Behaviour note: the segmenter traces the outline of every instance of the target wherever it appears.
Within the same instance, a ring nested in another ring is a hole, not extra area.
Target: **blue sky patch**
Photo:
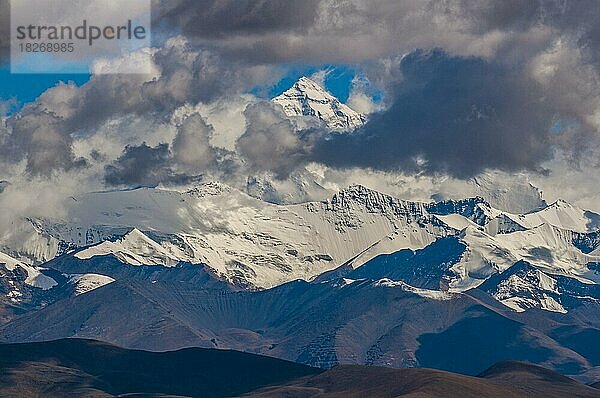
[[[80,74],[10,74],[10,67],[0,67],[0,80],[2,83],[0,86],[0,99],[7,100],[14,99],[20,104],[24,104],[33,101],[49,88],[55,86],[60,82],[73,82],[78,85],[82,85],[90,79],[90,75]]]
[[[284,78],[279,81],[276,85],[269,87],[258,87],[250,92],[260,97],[265,97],[272,98],[282,93],[291,87],[300,77],[305,76],[309,77],[320,71],[325,71],[326,75],[324,80],[326,89],[341,101],[346,102],[349,97],[352,81],[358,73],[354,68],[344,65],[327,65],[315,66],[299,65],[293,66],[287,65],[288,72]]]

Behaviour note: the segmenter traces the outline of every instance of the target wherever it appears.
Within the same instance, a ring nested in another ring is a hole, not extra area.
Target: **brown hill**
[[[399,369],[358,366],[339,366],[324,373],[281,386],[267,388],[248,394],[247,397],[260,398],[289,397],[318,398],[391,397],[436,398],[528,398],[600,397],[600,391],[584,385],[550,370],[520,362],[503,362],[492,367],[478,377],[474,377],[430,369]]]

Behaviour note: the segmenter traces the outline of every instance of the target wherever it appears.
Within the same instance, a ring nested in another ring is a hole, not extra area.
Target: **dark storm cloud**
[[[27,153],[27,172],[33,175],[49,176],[56,169],[69,170],[86,166],[85,160],[75,157],[72,150],[72,136],[62,129],[61,120],[51,113],[43,112],[32,112],[21,115],[17,118],[9,119],[9,124],[13,132],[17,130],[18,134],[11,134],[0,148],[0,156],[15,162],[20,161]]]
[[[507,170],[538,170],[541,162],[551,157],[549,130],[554,114],[551,103],[547,102],[537,86],[520,71],[476,58],[452,57],[439,50],[429,52],[416,50],[401,61],[400,67],[404,80],[398,84],[392,106],[382,113],[374,115],[363,128],[352,134],[338,134],[314,147],[315,160],[337,167],[366,167],[385,170],[425,171],[431,173],[446,173],[460,177],[470,177],[487,168]]]
[[[279,31],[301,31],[314,24],[316,18],[318,14],[318,6],[321,0],[220,0],[175,0],[156,2],[154,15],[159,26],[166,24],[175,29],[180,29],[186,36],[222,37],[237,34],[259,33]]]
[[[105,167],[105,181],[108,185],[117,186],[155,186],[161,183],[170,184],[184,184],[199,179],[198,175],[194,177],[175,172],[171,167],[171,155],[168,144],[160,144],[155,147],[151,147],[144,143],[138,146],[127,146],[124,150],[123,154],[113,163]]]
[[[451,21],[459,22],[464,29],[482,34],[492,30],[512,30],[521,31],[529,29],[533,25],[542,21],[544,7],[543,1],[529,0],[525,1],[521,0],[447,0],[432,2],[432,9],[437,13],[448,16]]]
[[[504,46],[508,52],[518,46],[519,51],[528,51],[526,47],[539,45],[526,36],[534,28],[545,26],[557,29],[555,36],[565,32],[580,38],[582,46],[598,47],[598,5],[596,0],[567,1],[559,0],[343,0],[153,0],[154,36],[159,39],[156,44],[178,32],[206,47],[216,49],[232,58],[241,58],[260,63],[299,61],[329,62],[336,61],[354,61],[386,56],[416,48],[440,47],[452,52],[475,55],[492,53]],[[0,49],[8,49],[8,0],[0,0],[0,32],[6,29],[6,35],[0,35]],[[488,34],[505,36],[498,41],[485,39]]]
[[[231,59],[244,59],[250,62],[267,63],[306,62],[310,63],[359,62],[409,52],[416,48],[442,48],[450,53],[488,57],[498,55],[506,62],[525,62],[560,36],[567,35],[579,41],[579,46],[593,48],[589,55],[600,54],[599,26],[598,21],[600,11],[596,0],[567,1],[563,0],[349,0],[265,0],[253,1],[249,0],[161,1],[155,0],[156,32],[167,28],[182,32],[196,44],[212,48]]]
[[[96,126],[107,119],[117,115],[137,114],[169,117],[173,109],[187,102],[196,103],[209,101],[236,89],[241,83],[238,74],[243,72],[243,65],[225,64],[218,55],[208,51],[195,50],[184,39],[173,39],[155,53],[153,59],[160,72],[160,78],[151,79],[143,75],[126,75],[118,74],[96,75],[87,83],[80,88],[64,86],[48,90],[39,101],[39,108],[56,107],[57,103],[66,108],[65,129],[76,131]]]
[[[543,22],[561,32],[567,33],[576,38],[578,42],[578,46],[586,53],[589,61],[595,63],[596,67],[600,67],[600,22],[600,8],[597,0],[561,1],[556,0],[544,3]]]
[[[491,44],[486,42],[484,35],[493,32],[503,32],[510,36],[518,36],[540,22],[545,12],[546,4],[554,5],[554,1],[542,0],[521,1],[515,0],[407,0],[403,1],[391,0],[208,0],[201,1],[180,0],[176,1],[156,1],[154,11],[157,32],[166,27],[179,30],[188,37],[231,56],[258,62],[272,63],[295,61],[334,62],[354,61],[389,55],[420,47],[436,46],[463,52],[489,52]]]

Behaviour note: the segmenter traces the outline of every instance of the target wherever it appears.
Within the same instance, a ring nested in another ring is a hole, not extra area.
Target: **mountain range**
[[[131,348],[162,350],[190,347],[230,348],[327,368],[340,364],[364,364],[400,367],[429,367],[475,375],[499,360],[528,360],[591,382],[600,364],[600,354],[593,343],[599,334],[599,311],[597,215],[560,201],[529,214],[512,214],[495,209],[481,198],[427,203],[408,202],[355,185],[325,201],[286,206],[267,204],[221,184],[209,183],[183,193],[149,188],[89,194],[72,201],[69,220],[37,220],[29,241],[55,242],[55,258],[29,266],[24,260],[36,254],[25,246],[11,250],[23,257],[21,261],[5,255],[2,304],[5,324],[0,327],[0,339],[7,342],[38,341],[74,337],[98,339]]]
[[[507,195],[490,194],[488,188],[495,185],[483,176],[474,182],[483,195],[454,200],[409,201],[354,184],[321,201],[278,204],[219,182],[205,182],[179,190],[151,187],[88,193],[66,198],[62,216],[28,217],[17,219],[0,239],[0,342],[15,344],[74,338],[101,340],[128,349],[163,351],[194,347],[236,350],[354,374],[355,368],[334,368],[339,365],[431,368],[475,377],[500,361],[514,360],[531,362],[591,384],[600,380],[600,266],[600,215],[561,200],[545,203],[536,187],[524,184],[503,187]],[[367,120],[347,108],[310,79],[302,79],[276,100],[290,117],[315,117],[332,129],[349,133]],[[306,389],[309,384],[296,380],[282,388]],[[273,396],[277,389],[261,391],[260,396]]]

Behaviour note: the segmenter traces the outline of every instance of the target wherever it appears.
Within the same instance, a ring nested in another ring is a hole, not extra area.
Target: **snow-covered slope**
[[[109,276],[91,274],[66,275],[54,269],[46,267],[43,268],[26,264],[0,252],[0,324],[11,320],[22,313],[39,309],[60,300],[86,293],[113,281]]]
[[[275,205],[263,202],[222,184],[208,183],[184,193],[154,189],[142,189],[90,194],[77,198],[69,212],[70,221],[54,223],[52,234],[70,245],[84,246],[99,243],[75,254],[81,259],[110,254],[131,265],[173,265],[178,261],[206,264],[228,280],[258,287],[269,287],[299,278],[308,279],[334,268],[352,259],[374,245],[392,237],[395,242],[391,250],[424,247],[439,237],[457,232],[426,212],[423,204],[402,201],[359,186],[351,187],[337,194],[327,201],[285,206]],[[122,239],[103,241],[105,237],[126,234]]]
[[[458,277],[451,286],[459,291],[476,286],[494,274],[506,270],[519,260],[526,260],[531,264],[547,272],[581,278],[589,281],[594,280],[600,282],[600,278],[588,269],[588,264],[600,261],[600,258],[592,253],[586,254],[580,251],[573,243],[573,233],[547,224],[543,224],[532,229],[503,234],[491,235],[480,229],[472,227],[466,228],[461,235],[461,240],[467,247],[463,259],[451,269]]]
[[[522,312],[530,308],[538,308],[550,311],[564,313],[568,311],[556,299],[558,293],[556,279],[552,278],[541,271],[532,267],[516,269],[498,283],[494,290],[490,292],[499,301],[518,312]]]
[[[496,208],[505,211],[515,213],[527,213],[537,211],[546,207],[547,204],[542,197],[542,192],[530,183],[528,178],[524,175],[516,174],[509,174],[497,171],[489,171],[480,174],[469,181],[473,187],[473,195],[480,196],[484,198]]]
[[[485,226],[493,219],[502,214],[500,210],[493,208],[483,197],[475,197],[459,200],[446,200],[427,204],[426,208],[429,213],[434,214],[439,217],[450,216],[454,218],[458,215],[462,216],[472,221],[479,226]],[[464,220],[462,224],[466,224]]]
[[[586,211],[570,204],[562,200],[558,200],[547,207],[538,211],[522,215],[509,215],[509,217],[519,224],[526,228],[532,228],[537,227],[543,224],[548,224],[560,228],[577,232],[589,232],[600,228],[600,216],[594,213]]]
[[[437,218],[449,226],[458,230],[462,230],[468,227],[477,227],[477,224],[468,218],[462,215],[458,214],[449,214],[447,215],[436,215],[436,219]]]
[[[553,312],[566,313],[571,309],[576,308],[585,304],[597,306],[600,302],[600,285],[583,283],[575,279],[563,276],[548,274],[524,261],[520,261],[505,271],[491,278],[482,285],[481,289],[489,293],[502,303],[518,312],[522,312],[532,308],[536,308]]]
[[[0,253],[0,324],[5,321],[9,320],[25,310],[37,307],[39,303],[43,303],[45,297],[58,283],[52,278],[41,273],[39,268],[25,264],[3,253]]]
[[[364,252],[374,254],[367,259],[359,256],[349,264],[330,274],[321,276],[321,281],[341,276],[354,279],[367,278],[389,278],[406,282],[414,286],[432,289],[448,289],[455,292],[461,292],[477,287],[493,276],[510,268],[519,261],[525,260],[538,270],[557,276],[566,276],[588,284],[594,284],[600,281],[596,264],[600,264],[600,257],[583,253],[573,245],[570,232],[545,225],[528,231],[491,236],[481,228],[470,226],[461,231],[456,237],[441,238],[421,249],[411,250],[394,250],[393,243],[388,242],[388,247],[373,246]]]
[[[88,259],[98,256],[112,255],[124,263],[135,265],[151,265],[174,266],[180,262],[187,260],[185,253],[166,241],[163,246],[150,238],[135,228],[114,242],[110,241],[105,241],[85,249],[76,253],[75,257],[81,259]]]
[[[59,240],[49,234],[44,232],[44,228],[39,221],[27,218],[11,220],[10,228],[4,228],[5,234],[0,237],[0,251],[17,259],[21,262],[29,264],[45,262],[50,260],[60,253],[62,249]]]
[[[375,282],[372,286],[379,287],[400,288],[407,292],[413,293],[421,297],[429,298],[430,299],[443,301],[452,299],[458,297],[457,295],[452,293],[446,292],[442,292],[438,290],[432,290],[417,288],[409,285],[401,281],[393,281],[389,279],[384,278]]]
[[[69,277],[69,283],[74,286],[74,294],[77,296],[91,291],[113,282],[116,280],[108,276],[96,274],[76,274]]]
[[[444,244],[441,238],[412,254],[403,253],[402,248],[414,249],[405,240],[399,239],[397,247],[392,237],[387,237],[366,250],[349,264],[360,271],[363,267],[369,271],[348,273],[350,269],[340,270],[336,275],[344,275],[350,278],[364,277],[377,278],[392,277],[420,287],[444,286],[452,291],[464,291],[478,286],[494,275],[505,271],[521,260],[525,260],[538,269],[549,274],[567,276],[589,284],[600,282],[600,276],[596,264],[600,264],[600,258],[594,249],[586,253],[576,246],[576,241],[586,238],[585,244],[595,247],[595,234],[584,235],[545,224],[533,228],[509,232],[491,234],[487,232],[487,224],[479,225],[463,215],[451,214],[436,217],[458,230],[456,237],[459,245]],[[476,213],[457,205],[454,210],[474,215],[474,219],[485,222],[486,218],[479,218]],[[478,208],[482,204],[476,203],[473,208]],[[495,218],[487,222],[495,222]]]
[[[77,260],[88,260],[111,255],[123,264],[173,267],[179,264],[204,264],[218,276],[241,286],[267,288],[297,279],[309,280],[343,265],[356,269],[382,255],[388,255],[408,249],[415,251],[426,248],[446,237],[456,237],[464,247],[459,258],[451,261],[435,254],[431,264],[421,264],[424,274],[429,266],[435,276],[440,269],[448,270],[441,282],[453,291],[463,291],[478,286],[493,275],[504,271],[520,260],[525,260],[545,273],[569,276],[587,282],[600,281],[600,277],[592,264],[600,263],[597,233],[589,231],[596,216],[560,201],[536,212],[518,215],[500,211],[481,198],[429,203],[404,201],[357,185],[341,191],[328,200],[294,205],[277,205],[258,200],[238,190],[219,183],[204,183],[186,192],[144,188],[121,191],[89,193],[70,200],[66,220],[36,220],[40,235],[58,242],[55,251],[69,247]],[[81,269],[72,273],[92,273],[96,271]]]
[[[493,207],[481,197],[458,200],[449,200],[428,204],[427,209],[430,213],[442,216],[458,214],[465,217],[479,225],[484,226],[487,232],[492,234],[512,232],[534,228],[546,224],[562,229],[582,233],[589,233],[600,229],[600,215],[581,209],[562,200],[558,200],[550,205],[529,213],[520,214],[503,211]]]
[[[20,271],[24,272],[26,276],[24,280],[24,283],[32,287],[41,288],[39,289],[47,290],[58,284],[51,278],[44,275],[35,267],[27,265],[3,253],[0,253],[0,268],[3,268],[5,273],[6,271],[13,273]]]
[[[286,114],[291,117],[297,117],[302,116],[315,117],[323,121],[328,128],[337,131],[351,131],[363,125],[366,121],[366,117],[358,113],[327,92],[323,87],[306,77],[302,77],[288,90],[273,99],[274,102],[282,106]]]
[[[587,271],[586,266],[588,263],[600,260],[600,257],[583,253],[573,245],[573,232],[555,227],[548,224],[543,224],[525,231],[520,231],[509,234],[502,234],[495,236],[495,239],[504,247],[512,252],[521,259],[526,260],[539,267],[551,272],[585,276],[582,274]]]

